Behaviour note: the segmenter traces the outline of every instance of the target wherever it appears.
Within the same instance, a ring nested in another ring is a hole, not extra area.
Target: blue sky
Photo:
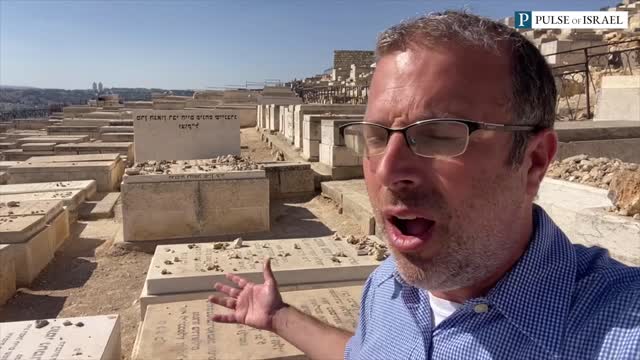
[[[156,87],[170,89],[194,89],[230,85],[244,85],[247,80],[259,82],[269,79],[287,80],[310,76],[331,67],[334,49],[373,49],[377,33],[405,18],[431,11],[466,8],[476,13],[496,19],[511,16],[517,10],[595,10],[617,2],[609,0],[482,0],[412,1],[404,0],[310,1],[240,0],[196,1],[184,0],[122,1],[56,0],[34,1],[0,0],[0,84],[50,88],[83,89],[90,88],[93,81],[102,81],[106,87]]]

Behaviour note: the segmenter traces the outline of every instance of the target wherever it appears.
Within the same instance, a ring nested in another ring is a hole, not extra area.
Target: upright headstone
[[[195,110],[133,110],[135,142],[134,149],[136,161],[140,162],[151,160],[186,160],[211,158],[222,155],[240,155],[240,118],[236,111],[228,110],[199,109]]]

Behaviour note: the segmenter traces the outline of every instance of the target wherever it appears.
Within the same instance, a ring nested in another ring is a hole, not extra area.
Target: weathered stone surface
[[[8,168],[21,163],[20,161],[0,161],[0,171],[6,171]]]
[[[21,163],[8,169],[10,176],[9,183],[14,184],[60,181],[89,180],[92,179],[96,181],[97,185],[97,190],[101,192],[110,192],[118,189],[124,173],[124,162],[120,159],[109,161],[99,161],[67,162]]]
[[[24,162],[28,164],[45,163],[81,163],[88,162],[111,161],[115,161],[121,159],[120,153],[102,153],[100,154],[90,154],[68,155],[61,155],[38,157],[34,157]]]
[[[603,76],[601,84],[601,89],[596,107],[595,120],[625,120],[640,121],[640,76],[636,75],[628,75],[624,76]]]
[[[353,150],[344,146],[335,146],[322,143],[319,146],[319,161],[324,164],[331,167],[352,166],[362,166],[362,157],[358,156]]]
[[[149,306],[140,334],[132,355],[133,360],[152,359],[252,359],[280,359],[303,358],[303,353],[273,333],[258,330],[245,326],[214,323],[210,320],[213,314],[225,311],[222,307],[200,300]],[[283,299],[293,306],[329,324],[352,332],[357,325],[361,292],[361,287],[343,287],[341,288],[298,291],[283,293]]]
[[[0,195],[22,194],[27,193],[59,192],[73,190],[83,190],[85,198],[91,198],[96,194],[97,188],[97,184],[95,180],[80,180],[78,181],[64,181],[54,182],[32,183],[1,185],[0,188]]]
[[[0,217],[0,244],[7,244],[24,242],[31,238],[35,234],[39,232],[46,226],[45,215],[39,214],[38,215],[18,216],[12,216]]]
[[[51,228],[50,239],[50,244],[54,253],[58,250],[63,243],[69,238],[70,234],[70,218],[69,213],[67,209],[63,209],[47,226]]]
[[[22,287],[28,286],[49,263],[53,259],[55,250],[51,247],[54,230],[53,228],[45,226],[42,230],[24,242],[9,245],[15,261],[16,281],[17,286]]]
[[[67,191],[50,192],[32,193],[13,194],[5,196],[7,201],[16,201],[22,203],[28,201],[57,200],[62,201],[64,206],[66,206],[70,212],[74,212],[81,203],[85,201],[85,193],[81,190],[69,190]]]
[[[14,142],[0,142],[0,150],[2,150],[15,149],[17,146],[18,145]]]
[[[4,359],[40,359],[57,360],[80,359],[112,360],[121,358],[120,324],[118,315],[49,319],[40,322],[45,326],[37,326],[34,320],[15,322],[6,322],[0,323],[0,333],[3,340],[0,344],[0,352]],[[75,325],[64,326],[69,322]],[[81,322],[82,326],[78,326]]]
[[[21,147],[25,152],[28,151],[53,151],[56,144],[57,143],[51,142],[53,143],[25,143],[21,145]]]
[[[268,179],[271,199],[284,198],[293,196],[314,194],[315,190],[314,177],[315,175],[311,168],[310,164],[306,163],[289,163],[275,162],[273,163],[263,163],[264,169]]]
[[[279,284],[283,286],[318,283],[364,280],[380,263],[371,256],[358,256],[357,252],[359,245],[335,240],[330,237],[301,239],[284,239],[261,241],[247,241],[242,249],[223,248],[224,243],[207,243],[158,246],[148,270],[146,283],[149,294],[158,294],[203,291],[211,289],[211,284],[216,281],[227,282],[224,276],[225,272],[234,272],[253,281],[262,281],[262,263],[266,256],[271,256],[273,270]]]
[[[158,160],[176,160],[205,159],[227,154],[240,155],[240,124],[239,115],[231,110],[203,110],[160,111],[156,110],[133,110],[135,141],[135,156],[137,161]]]
[[[0,203],[0,217],[19,216],[23,216],[44,215],[46,223],[50,223],[63,209],[63,202],[60,200],[48,200],[26,201],[21,201],[10,208],[4,200]]]
[[[629,170],[621,171],[614,176],[610,186],[608,195],[614,205],[618,208],[619,212],[623,212],[628,216],[633,216],[640,213],[640,169],[633,171]]]
[[[114,208],[117,202],[120,198],[120,192],[113,192],[105,195],[102,199],[91,204],[85,203],[81,208],[79,216],[81,219],[88,220],[95,220],[105,218],[112,218],[114,215]],[[85,211],[81,210],[87,206]]]
[[[133,142],[134,140],[134,133],[127,133],[119,132],[117,133],[103,133],[100,135],[100,139],[104,142]]]
[[[78,135],[70,136],[58,135],[56,136],[39,136],[27,137],[21,138],[15,141],[20,145],[27,143],[54,143],[58,144],[71,143],[77,143],[84,142],[89,140],[89,136],[85,135]]]
[[[16,282],[15,261],[9,245],[0,245],[0,307],[9,299],[13,296],[16,290]]]
[[[131,181],[139,177],[144,180],[144,175],[128,176],[122,187],[122,193],[124,237],[126,241],[140,241],[179,238],[185,238],[267,231],[269,227],[269,186],[263,170],[255,170],[251,175],[236,179],[211,179],[207,176],[217,173],[192,174],[158,175],[169,177],[177,176],[177,178],[159,182],[151,181],[136,182]],[[196,175],[198,180],[181,178]]]
[[[128,161],[134,161],[133,142],[114,142],[104,143],[94,142],[92,143],[62,144],[56,145],[55,150],[56,154],[66,154],[70,153],[77,154],[101,154],[116,153],[127,157]]]
[[[564,181],[545,178],[541,185],[537,198],[535,202],[544,208],[554,221],[573,243],[582,244],[588,246],[599,246],[607,249],[614,258],[630,265],[640,266],[640,244],[637,240],[640,236],[640,222],[629,217],[616,215],[605,210],[613,205],[607,197],[607,191],[587,186]]]

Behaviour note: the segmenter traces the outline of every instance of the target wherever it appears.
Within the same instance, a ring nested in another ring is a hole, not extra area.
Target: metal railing
[[[634,75],[634,68],[640,68],[640,40],[627,40],[617,42],[574,49],[545,55],[550,63],[562,63],[551,67],[558,87],[557,107],[558,111],[557,116],[559,120],[573,120],[592,119],[594,115],[593,109],[597,99],[599,83],[602,76],[611,74],[628,75]],[[302,98],[304,103],[343,103],[366,104],[368,95],[368,85],[352,86],[345,85],[321,86],[316,86],[299,83],[294,89]]]
[[[554,63],[571,61],[567,64],[552,66],[552,71],[556,80],[558,90],[557,105],[558,112],[557,116],[559,120],[575,120],[592,119],[594,115],[593,109],[599,94],[598,90],[602,76],[614,74],[621,75],[634,75],[634,69],[640,69],[640,40],[627,40],[617,42],[586,47],[545,55],[546,59],[551,59]],[[582,60],[575,60],[578,56]],[[583,95],[585,102],[581,102]]]

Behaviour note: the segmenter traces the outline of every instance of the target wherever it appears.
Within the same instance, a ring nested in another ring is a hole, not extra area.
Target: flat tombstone
[[[107,161],[113,161],[118,160],[121,158],[119,153],[106,153],[102,154],[92,154],[70,155],[62,155],[46,156],[34,157],[27,160],[26,163],[51,163],[74,162],[84,162]]]
[[[10,245],[0,245],[0,306],[1,306],[14,295],[16,288],[16,281],[15,260]]]
[[[39,232],[46,226],[46,219],[44,215],[32,215],[28,216],[14,216],[0,217],[0,244],[21,243],[25,242],[31,238],[35,234]]]
[[[97,185],[95,180],[79,180],[77,181],[63,181],[57,182],[35,183],[14,184],[6,185],[0,185],[0,195],[21,194],[28,193],[51,192],[56,192],[68,190],[82,190],[86,192],[85,197],[90,198],[96,194]],[[0,213],[3,211],[0,208]]]
[[[222,155],[240,155],[240,119],[237,111],[231,110],[133,110],[135,142],[134,150],[136,161],[159,160],[186,160],[211,158]]]
[[[214,313],[229,311],[204,300],[152,305],[148,309],[132,356],[134,360],[151,359],[252,359],[278,359],[303,358],[303,353],[292,345],[273,333],[248,327],[243,325],[214,323],[210,319]],[[357,325],[362,287],[357,286],[288,292],[282,294],[285,302],[333,326],[353,332]]]
[[[68,190],[64,191],[41,192],[33,193],[29,193],[13,194],[5,196],[7,202],[10,201],[16,201],[21,203],[29,201],[58,200],[63,202],[64,206],[68,207],[68,210],[72,212],[76,210],[79,205],[86,200],[85,194],[85,190]]]
[[[0,349],[1,359],[38,359],[57,360],[80,359],[112,360],[121,358],[121,346],[119,317],[115,315],[86,317],[47,319],[48,325],[41,327],[36,326],[36,321],[4,322],[0,324]]]
[[[210,290],[213,283],[217,281],[225,282],[225,272],[233,272],[257,282],[262,282],[263,259],[267,256],[272,257],[272,266],[278,282],[281,286],[333,282],[364,281],[379,264],[372,255],[359,256],[356,246],[343,241],[338,241],[328,238],[284,239],[261,241],[246,241],[241,249],[216,249],[216,243],[165,245],[157,246],[147,274],[146,282],[148,294],[154,295],[205,291]]]

